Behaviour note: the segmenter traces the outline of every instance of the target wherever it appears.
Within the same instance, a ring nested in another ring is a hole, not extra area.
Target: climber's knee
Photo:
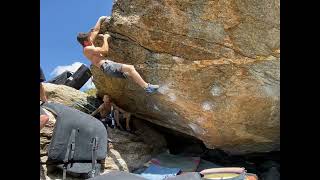
[[[132,65],[128,65],[124,64],[122,67],[122,71],[128,74],[128,75],[132,74],[135,70],[134,66]]]

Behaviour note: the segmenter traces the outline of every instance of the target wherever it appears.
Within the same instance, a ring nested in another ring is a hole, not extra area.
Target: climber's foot
[[[126,127],[126,131],[131,132],[131,129],[128,127]]]
[[[152,93],[156,92],[159,88],[159,85],[153,85],[149,83],[148,84],[148,85],[145,89],[146,93]]]
[[[122,131],[124,131],[124,128],[120,125],[121,126],[116,126]]]

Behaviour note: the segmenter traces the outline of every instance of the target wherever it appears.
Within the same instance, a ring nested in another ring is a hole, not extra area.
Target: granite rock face
[[[101,33],[108,33],[112,36],[109,40],[109,54],[107,58],[119,62],[133,65],[146,81],[161,85],[159,93],[152,95],[146,95],[144,91],[131,81],[113,78],[105,76],[98,68],[92,67],[93,80],[100,96],[107,93],[111,95],[115,102],[138,117],[159,125],[194,136],[203,141],[208,148],[219,148],[234,154],[240,154],[254,152],[266,152],[280,149],[280,0],[263,0],[259,1],[247,0],[200,0],[196,1],[186,0],[138,0],[134,1],[118,0],[114,2],[110,23],[104,22]]]
[[[48,83],[43,83],[49,102],[50,101],[63,104],[67,106],[72,107],[89,114],[94,111],[98,106],[99,108],[100,103],[95,97],[83,92],[70,87],[65,85],[59,85]]]

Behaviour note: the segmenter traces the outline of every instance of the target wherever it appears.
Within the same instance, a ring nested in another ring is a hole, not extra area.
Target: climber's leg
[[[139,85],[146,90],[147,93],[151,93],[156,91],[159,87],[158,85],[153,85],[144,81],[140,75],[136,70],[133,65],[130,65],[122,64],[122,69],[121,69],[123,73],[124,73],[130,77]]]
[[[130,127],[130,123],[131,113],[126,113],[124,114],[126,121],[126,129],[127,131],[131,131]]]
[[[119,111],[118,110],[114,110],[114,117],[116,122],[116,126],[120,128],[122,131],[123,129],[123,128],[121,124],[120,125],[119,116]]]
[[[122,72],[126,74],[134,80],[137,84],[143,88],[146,88],[148,85],[142,78],[140,75],[135,69],[133,65],[130,65],[122,64]]]
[[[118,63],[108,60],[107,60],[100,67],[103,72],[107,75],[114,77],[122,78],[126,78],[128,76],[132,78],[138,85],[145,89],[147,93],[151,93],[156,91],[159,87],[158,85],[153,85],[144,81],[140,75],[136,70],[133,65],[130,65]]]

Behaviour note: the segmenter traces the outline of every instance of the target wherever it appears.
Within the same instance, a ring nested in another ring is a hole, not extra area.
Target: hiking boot
[[[159,88],[159,85],[153,85],[149,83],[148,84],[148,85],[145,89],[146,93],[152,93],[156,92]]]

